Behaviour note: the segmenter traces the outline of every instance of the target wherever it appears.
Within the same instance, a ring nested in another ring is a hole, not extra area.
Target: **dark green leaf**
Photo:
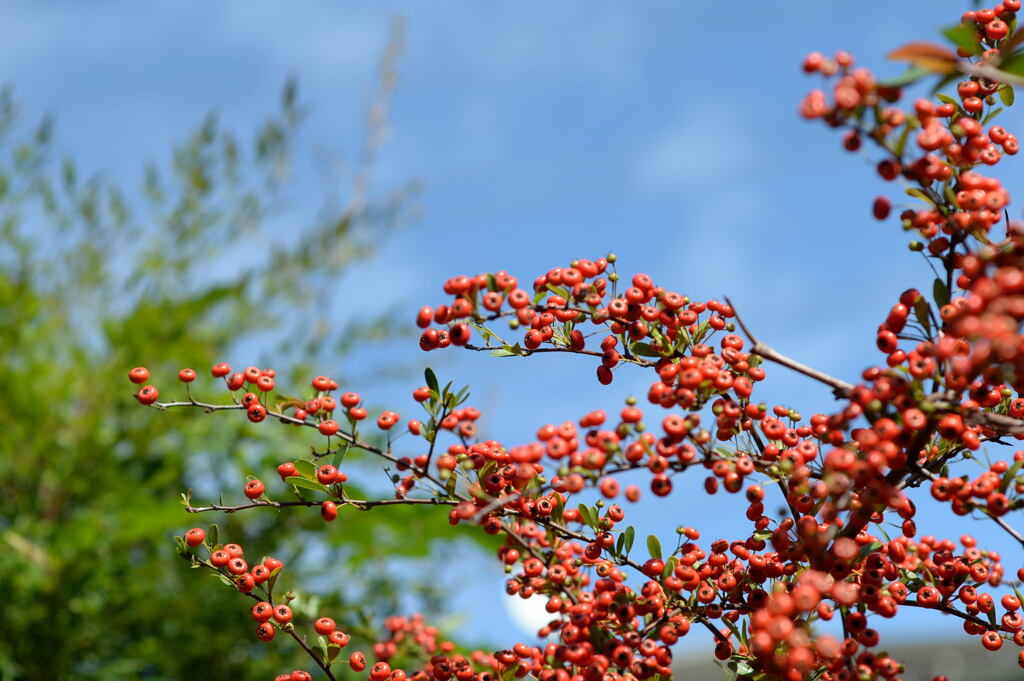
[[[627,556],[631,550],[634,543],[635,535],[635,531],[633,526],[629,526],[623,531],[624,543],[624,551]]]
[[[914,305],[914,310],[915,316],[918,322],[925,331],[927,335],[931,335],[930,307],[927,300],[924,296],[920,296]]]
[[[433,370],[429,366],[424,370],[424,375],[427,386],[433,391],[440,394],[439,384],[436,376]]]
[[[947,305],[950,301],[950,293],[944,282],[940,279],[936,278],[933,283],[933,298],[936,304],[940,307]]]
[[[214,523],[210,523],[208,531],[206,540],[209,546],[216,546],[219,542],[219,527]]]

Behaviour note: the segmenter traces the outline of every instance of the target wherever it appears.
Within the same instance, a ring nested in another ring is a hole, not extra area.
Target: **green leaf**
[[[929,195],[923,191],[914,187],[910,187],[905,190],[905,193],[928,203],[934,207],[935,203]]]
[[[315,479],[318,466],[314,461],[306,459],[299,459],[294,462],[296,469],[297,476],[309,479]]]
[[[665,563],[665,565],[661,576],[662,580],[668,578],[674,571],[677,564],[677,559],[673,556],[668,559]]]
[[[951,42],[973,56],[980,54],[983,50],[979,41],[977,28],[962,24],[941,30],[942,32]]]
[[[920,296],[914,305],[914,313],[918,322],[925,331],[927,335],[931,335],[931,330],[930,307],[927,300],[924,296]]]
[[[504,357],[515,356],[519,353],[514,352],[507,346],[502,348],[496,349],[491,351],[490,355],[493,357]]]
[[[285,482],[294,486],[327,493],[329,489],[321,483],[298,476],[291,476],[285,479]]]
[[[516,664],[510,665],[501,671],[499,676],[500,676],[501,681],[513,681],[516,673],[519,667],[519,663],[514,663]]]
[[[628,526],[623,533],[624,541],[624,551],[626,555],[628,555],[634,543],[635,535],[635,530],[633,526]]]
[[[940,307],[947,305],[950,301],[950,293],[944,282],[940,279],[936,278],[933,283],[933,298],[936,304]]]
[[[339,469],[350,449],[350,444],[346,442],[343,447],[339,447],[339,448],[332,460],[332,465]]]
[[[894,88],[908,86],[926,76],[930,75],[929,71],[916,67],[912,67],[899,75],[878,83],[880,87]]]
[[[584,523],[589,526],[594,527],[595,523],[590,510],[585,504],[580,504],[578,508],[579,513]]]
[[[647,357],[661,357],[661,354],[655,350],[651,344],[642,342],[637,342],[631,345],[632,352],[636,355]]]
[[[650,534],[647,539],[647,545],[651,558],[662,560],[662,550],[659,539],[656,535]]]
[[[276,584],[276,580],[283,567],[277,567],[272,570],[270,575],[267,581],[267,588],[268,592],[272,593],[274,588]]]
[[[1003,111],[1003,108],[995,108],[990,110],[982,120],[982,125],[986,125],[990,122]]]
[[[954,105],[959,111],[960,107],[960,103],[954,98],[946,94],[942,93],[936,93],[935,97],[941,102]]]
[[[216,546],[219,542],[219,527],[215,523],[211,523],[208,530],[207,535],[207,543],[211,546]]]
[[[446,481],[445,485],[445,489],[447,496],[452,497],[455,491],[457,483],[457,477],[453,472]]]
[[[1007,85],[1002,85],[998,91],[999,98],[1005,106],[1009,107],[1014,104],[1015,98],[1014,87]]]
[[[424,371],[424,375],[427,386],[433,391],[440,394],[439,384],[436,376],[433,370],[428,366]]]
[[[1024,52],[1018,52],[1001,61],[999,65],[998,69],[1003,72],[1019,76],[1024,75]]]

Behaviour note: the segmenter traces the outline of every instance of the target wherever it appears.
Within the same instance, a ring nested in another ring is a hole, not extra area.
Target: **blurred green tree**
[[[347,345],[355,333],[390,334],[386,315],[361,329],[335,328],[316,315],[317,305],[352,266],[367,258],[407,212],[411,186],[379,199],[369,197],[369,175],[392,88],[398,41],[394,39],[382,63],[378,92],[369,110],[367,140],[351,178],[346,202],[329,196],[305,229],[294,226],[299,217],[280,210],[289,185],[293,149],[304,115],[293,83],[286,84],[280,109],[259,128],[250,147],[210,116],[174,151],[168,165],[147,167],[141,195],[130,195],[99,176],[83,178],[74,161],[55,162],[49,121],[26,131],[9,89],[0,94],[0,423],[0,584],[0,679],[184,679],[268,678],[297,662],[294,649],[257,643],[245,603],[213,581],[196,580],[176,555],[170,537],[195,521],[178,504],[180,491],[237,487],[245,474],[272,466],[284,445],[283,429],[271,428],[250,439],[255,426],[244,420],[140,417],[125,376],[129,367],[145,363],[173,394],[177,368],[189,365],[200,371],[233,354],[274,356],[279,372],[309,374],[300,364]],[[221,534],[315,572],[315,566],[345,565],[351,571],[345,580],[325,580],[324,605],[370,620],[395,611],[415,590],[428,610],[440,595],[429,586],[409,579],[395,556],[427,561],[432,542],[444,533],[444,517],[404,507],[371,513],[372,521],[329,533],[327,545],[305,531],[321,523],[317,514],[282,514],[271,538],[268,524],[246,523],[245,533],[225,517]]]

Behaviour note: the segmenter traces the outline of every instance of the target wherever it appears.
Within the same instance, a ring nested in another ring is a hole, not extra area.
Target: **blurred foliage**
[[[216,400],[206,368],[243,352],[272,358],[283,386],[297,373],[305,384],[310,363],[329,373],[324,357],[352,334],[387,335],[388,323],[378,319],[357,330],[314,321],[320,291],[336,290],[339,276],[371,254],[408,207],[409,188],[371,201],[364,176],[343,205],[331,200],[311,216],[282,212],[295,140],[304,116],[294,83],[286,85],[280,108],[245,146],[211,115],[174,151],[168,164],[147,167],[141,193],[127,193],[99,176],[85,177],[72,159],[55,163],[50,122],[26,131],[10,91],[0,94],[0,511],[0,579],[5,591],[0,612],[0,679],[185,679],[267,678],[309,662],[296,647],[256,642],[247,599],[188,566],[175,555],[170,535],[216,520],[224,540],[242,542],[250,558],[270,554],[285,560],[284,589],[313,584],[321,605],[341,620],[368,622],[414,602],[436,609],[441,595],[411,567],[428,560],[431,546],[448,528],[446,515],[409,508],[377,509],[349,525],[344,516],[326,530],[316,511],[259,515],[215,517],[188,516],[179,504],[181,490],[195,487],[195,496],[239,493],[245,474],[259,473],[273,488],[273,465],[309,450],[308,436],[270,423],[255,426],[237,414],[160,413],[137,406],[125,374],[131,366],[147,365],[164,396],[184,395],[175,378],[178,367],[191,366],[201,373],[196,390]],[[384,91],[374,105],[378,116],[391,84],[383,76]]]

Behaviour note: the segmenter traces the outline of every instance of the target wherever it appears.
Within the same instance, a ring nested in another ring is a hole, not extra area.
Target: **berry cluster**
[[[380,411],[371,443],[359,434],[369,414],[361,396],[323,375],[313,378],[304,398],[275,394],[275,371],[249,367],[235,374],[225,362],[210,369],[230,390],[230,402],[216,405],[193,398],[194,370],[179,371],[187,399],[163,403],[142,366],[128,372],[143,405],[244,411],[251,422],[270,419],[315,430],[325,440],[311,454],[276,466],[294,499],[275,500],[259,478],[246,479],[243,506],[186,506],[193,512],[310,506],[331,522],[345,506],[359,512],[397,504],[442,507],[452,525],[498,536],[510,596],[542,599],[551,619],[538,633],[545,643],[463,655],[419,616],[390,618],[371,655],[351,653],[349,667],[375,681],[487,681],[529,677],[544,681],[635,681],[671,675],[672,646],[696,625],[715,638],[715,655],[739,676],[776,681],[898,681],[904,666],[883,652],[873,622],[917,607],[955,618],[990,651],[1010,642],[1024,648],[1024,616],[1016,583],[1007,580],[1002,556],[965,535],[957,541],[920,534],[908,488],[929,484],[932,497],[958,514],[992,518],[1023,547],[1024,538],[1006,519],[1024,505],[1024,450],[986,464],[979,474],[959,474],[958,466],[984,447],[1024,438],[1024,342],[1024,231],[1005,216],[1010,197],[999,181],[978,171],[1018,152],[1017,138],[991,121],[1014,97],[1003,70],[1024,38],[1013,31],[1020,2],[1006,0],[995,8],[968,12],[949,34],[957,49],[913,43],[892,53],[917,67],[902,82],[880,82],[846,53],[808,55],[803,71],[832,79],[831,95],[813,90],[800,105],[801,115],[847,130],[842,144],[852,152],[869,140],[882,151],[876,171],[887,182],[903,177],[918,204],[899,213],[903,227],[925,240],[910,243],[937,271],[930,298],[917,289],[904,291],[866,342],[884,354],[884,366],[870,366],[851,384],[786,357],[750,334],[730,301],[692,300],[639,274],[620,282],[614,254],[550,269],[524,288],[506,271],[447,279],[444,303],[418,310],[419,346],[428,351],[453,346],[510,358],[554,351],[596,359],[598,381],[607,385],[624,364],[653,372],[645,398],[660,414],[649,427],[635,397],[614,414],[594,409],[575,421],[544,424],[531,442],[511,444],[478,435],[479,410],[465,405],[469,392],[441,385],[431,369],[411,395],[424,417],[403,422],[397,411]],[[222,546],[196,527],[179,540],[182,554],[258,601],[253,611],[261,641],[286,631],[328,676],[350,637],[324,616],[298,634],[289,603],[272,597],[280,563],[267,558],[250,569],[237,545]],[[739,494],[749,526],[739,536],[702,542],[699,530],[681,525],[667,551],[657,536],[647,536],[644,558],[634,552],[636,532],[618,498],[638,502],[642,486],[620,482],[622,474],[635,473],[655,497],[672,495],[674,477],[702,468],[705,492]],[[792,407],[756,401],[753,388],[766,378],[764,362],[777,363],[831,387],[840,404],[805,417]],[[383,459],[394,493],[388,499],[352,499],[341,467],[350,449]],[[931,70],[943,73],[956,90],[900,109],[901,87]],[[889,198],[877,197],[871,211],[881,221],[893,213]],[[783,506],[781,513],[768,513],[768,489]],[[407,435],[407,454],[392,449],[399,436]],[[578,503],[586,491],[600,495],[595,503]],[[203,543],[210,553],[204,560],[192,550]],[[896,537],[886,534],[889,521],[900,527]],[[298,670],[277,680],[309,677]]]

